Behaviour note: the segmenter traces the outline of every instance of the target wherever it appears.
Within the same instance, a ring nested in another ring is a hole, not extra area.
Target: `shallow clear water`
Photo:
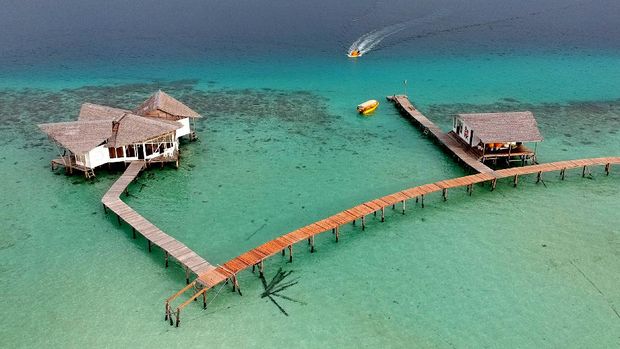
[[[506,180],[493,192],[477,186],[472,198],[455,189],[446,203],[432,195],[423,210],[410,202],[406,216],[389,210],[385,224],[370,218],[367,231],[348,226],[337,245],[329,234],[317,238],[317,252],[311,255],[302,245],[296,246],[294,264],[275,256],[266,263],[267,282],[281,266],[297,283],[276,299],[286,314],[262,295],[263,285],[254,274],[242,273],[243,298],[224,288],[205,312],[196,304],[183,313],[181,328],[170,328],[163,320],[163,300],[185,284],[180,267],[163,268],[163,255],[156,249],[149,255],[144,239],[131,240],[131,231],[103,213],[99,199],[121,172],[100,170],[96,182],[50,173],[48,163],[57,150],[36,128],[36,123],[75,119],[80,104],[87,101],[132,108],[159,87],[207,116],[198,123],[200,141],[183,145],[181,169],[150,169],[131,185],[127,202],[165,231],[181,240],[211,262],[219,264],[265,241],[370,199],[417,185],[463,175],[464,171],[384,101],[372,118],[358,118],[352,107],[361,101],[403,92],[402,80],[408,79],[407,92],[422,110],[445,129],[456,112],[533,110],[546,140],[539,147],[541,161],[620,155],[620,53],[617,46],[617,4],[605,1],[569,4],[530,2],[518,7],[483,0],[463,8],[445,1],[398,4],[407,10],[395,11],[396,3],[362,2],[351,5],[275,3],[260,9],[251,4],[217,5],[207,13],[199,2],[187,2],[168,24],[143,28],[130,19],[141,6],[113,4],[99,17],[97,4],[70,7],[70,12],[10,5],[1,22],[24,30],[2,31],[0,95],[3,195],[0,213],[0,305],[3,310],[0,337],[7,347],[158,346],[271,347],[285,345],[300,347],[619,347],[620,232],[617,169],[607,178],[599,167],[585,180],[576,169],[564,182],[551,173],[542,185],[527,177],[516,190]],[[379,49],[356,61],[345,60],[342,49],[362,34],[386,25],[424,16],[435,16],[427,28],[417,25],[385,40]],[[26,13],[41,24],[26,28],[13,19]],[[171,9],[143,4],[149,14],[170,13]],[[246,6],[251,8],[229,23],[223,17]],[[163,55],[146,49],[165,44],[170,54]],[[252,20],[252,11],[268,17],[265,21]],[[371,8],[378,16],[359,17]]]

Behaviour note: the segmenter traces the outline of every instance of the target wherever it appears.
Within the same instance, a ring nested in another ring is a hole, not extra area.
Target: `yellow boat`
[[[359,57],[362,55],[361,51],[357,50],[354,50],[350,52],[346,55],[350,58],[354,58]]]
[[[368,115],[374,112],[377,108],[379,104],[380,103],[376,100],[369,100],[357,106],[357,110],[360,114],[367,115]]]

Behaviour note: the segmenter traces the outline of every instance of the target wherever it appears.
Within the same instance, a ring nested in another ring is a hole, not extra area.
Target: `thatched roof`
[[[81,121],[65,122],[45,124],[39,124],[40,129],[58,143],[75,154],[83,154],[100,145],[106,141],[112,134],[112,121]]]
[[[134,114],[126,114],[122,117],[115,120],[119,122],[118,131],[115,136],[110,138],[108,141],[108,147],[119,147],[143,141],[172,132],[182,127],[181,123],[142,117]],[[110,126],[112,129],[112,125],[110,122]]]
[[[471,128],[473,129],[474,135],[480,138],[483,143],[522,142],[538,142],[543,140],[533,114],[528,111],[523,112],[488,113],[466,114],[458,114],[458,117]]]
[[[118,118],[127,113],[131,113],[131,111],[122,109],[105,106],[96,104],[88,103],[84,103],[81,107],[78,117],[78,121],[89,121],[112,120]]]
[[[46,124],[39,125],[39,127],[53,139],[65,148],[76,154],[83,154],[102,144],[106,144],[107,147],[118,147],[140,142],[170,133],[182,127],[180,123],[143,117],[133,114],[125,113],[119,117],[112,119],[92,121],[88,121],[80,120],[72,122],[66,122]],[[113,127],[114,123],[118,123],[117,133],[113,132]]]
[[[150,116],[149,113],[159,110],[172,115],[183,118],[187,117],[196,118],[202,117],[199,114],[181,102],[162,91],[160,89],[144,102],[144,103],[134,110],[134,113],[143,116]]]

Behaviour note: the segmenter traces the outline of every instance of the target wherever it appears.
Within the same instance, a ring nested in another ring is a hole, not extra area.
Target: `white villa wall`
[[[94,168],[103,164],[110,162],[109,153],[108,149],[102,145],[95,148],[88,152],[86,158],[86,167]]]
[[[189,118],[185,118],[183,119],[177,120],[184,126],[176,131],[176,136],[177,138],[190,134],[191,130],[190,129],[190,123]]]
[[[458,118],[456,118],[453,124],[453,132],[457,134],[462,140],[468,144],[470,144],[471,135],[473,130],[464,122]],[[476,146],[477,146],[480,141],[481,140],[477,137],[476,136],[474,131],[473,141],[472,139],[471,145],[475,147]],[[463,127],[457,133],[457,125],[459,122],[462,123]],[[467,136],[465,135],[465,131],[467,128]]]

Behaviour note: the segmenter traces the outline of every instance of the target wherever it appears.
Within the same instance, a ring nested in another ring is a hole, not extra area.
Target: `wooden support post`
[[[514,186],[516,188],[518,184],[518,180],[519,176],[517,175],[514,176],[514,182],[513,180]]]
[[[169,260],[169,255],[167,251],[165,251],[165,268],[168,268]]]
[[[132,227],[132,238],[135,239],[136,239],[136,231],[134,227]]]
[[[203,309],[206,310],[207,308],[207,299],[206,290],[204,290],[202,294],[203,298]]]
[[[542,179],[542,171],[539,171],[537,174],[537,179],[536,183],[539,183]]]
[[[385,209],[383,206],[381,209],[381,222],[384,222],[385,220]]]
[[[373,214],[375,218],[377,215],[377,211],[374,211]]]
[[[395,208],[395,204],[393,204],[392,207],[393,211]]]
[[[365,230],[365,216],[362,216],[361,220],[362,226],[362,230]]]
[[[179,327],[180,321],[180,309],[177,309],[176,320],[176,327]]]
[[[566,168],[565,168],[561,170],[561,180],[564,180],[565,178],[565,174]]]
[[[491,191],[495,190],[497,181],[497,178],[495,178],[492,180],[492,184]]]
[[[256,272],[255,271],[256,264],[255,263],[252,267],[252,273]]]
[[[153,251],[152,250],[151,241],[147,239],[148,249],[149,252]]]
[[[314,234],[311,238],[311,253],[314,253],[315,251],[314,236]]]
[[[289,254],[289,262],[292,262],[293,260],[293,254],[292,245],[290,245],[288,246]]]
[[[285,249],[282,249],[282,253],[281,251],[282,256],[285,256]]]
[[[585,177],[586,170],[587,166],[583,166],[582,173],[582,178]]]
[[[356,225],[356,221],[355,218],[352,222],[352,225],[355,226]]]
[[[335,237],[337,243],[339,240],[339,227],[336,227],[335,232]]]
[[[607,163],[605,166],[605,171],[607,176],[609,175],[610,171],[611,163]]]
[[[403,200],[402,203],[402,212],[403,216],[405,214],[406,206],[406,200]]]
[[[416,196],[416,200],[415,203],[417,204],[419,202],[419,198],[420,197]]]
[[[422,208],[426,207],[424,205],[424,196],[422,193],[421,198],[421,206]]]
[[[188,267],[186,266],[185,266],[186,282],[186,284],[189,284],[190,271]]]
[[[170,308],[169,301],[166,301],[165,304],[165,321],[169,321],[168,320],[170,316]]]
[[[264,262],[262,259],[259,264],[259,276],[262,277],[264,276]]]
[[[121,220],[119,215],[117,213],[117,220],[119,225],[121,225]]]
[[[448,190],[445,187],[442,191],[443,200],[446,201],[447,201]]]

